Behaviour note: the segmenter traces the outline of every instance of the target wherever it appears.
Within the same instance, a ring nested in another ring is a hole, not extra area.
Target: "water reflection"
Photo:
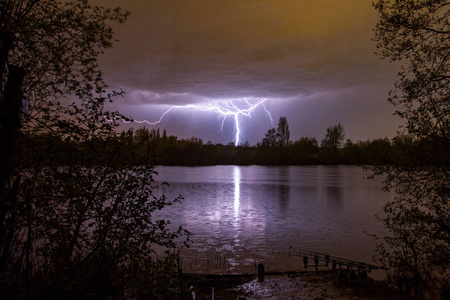
[[[339,209],[341,208],[343,199],[342,198],[342,188],[337,186],[330,186],[325,188],[326,193],[326,197],[327,201],[331,207],[335,209]]]
[[[234,180],[234,214],[235,220],[236,222],[239,216],[240,198],[240,187],[241,175],[241,171],[239,166],[234,166],[233,178]]]
[[[292,257],[285,260],[273,255],[273,248],[290,247],[321,252],[328,252],[333,255],[369,262],[375,253],[373,239],[363,232],[380,233],[384,229],[373,216],[382,210],[384,203],[392,197],[381,190],[381,182],[363,180],[364,175],[362,169],[355,167],[343,167],[309,166],[305,167],[216,166],[191,168],[183,167],[160,167],[158,179],[168,181],[171,187],[161,191],[169,198],[182,194],[185,198],[181,204],[174,205],[162,210],[157,217],[171,220],[174,228],[181,224],[194,234],[192,238],[195,242],[190,249],[183,249],[183,258],[188,272],[205,272],[207,265],[207,253],[221,253],[220,266],[227,265],[221,272],[230,270],[252,272],[255,262],[264,261],[273,268],[275,264],[282,270],[287,270],[292,265]]]
[[[287,185],[279,185],[278,188],[278,197],[280,208],[281,213],[283,213],[284,214],[288,208],[289,204],[290,191],[290,187]]]

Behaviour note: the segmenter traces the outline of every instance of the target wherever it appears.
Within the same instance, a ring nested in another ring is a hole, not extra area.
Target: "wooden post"
[[[314,256],[315,269],[317,273],[318,270],[319,258],[316,254],[316,256]]]
[[[264,266],[263,264],[258,264],[258,280],[260,281],[264,281],[264,275],[265,271]]]
[[[327,268],[329,265],[330,259],[330,255],[325,255],[325,262]]]

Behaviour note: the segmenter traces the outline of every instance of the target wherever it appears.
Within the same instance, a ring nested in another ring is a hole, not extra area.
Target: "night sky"
[[[304,136],[322,139],[328,127],[341,122],[348,138],[354,141],[394,136],[402,120],[393,115],[394,107],[386,101],[389,89],[392,89],[399,67],[375,56],[376,44],[371,40],[378,17],[369,0],[193,0],[96,0],[92,3],[100,3],[110,7],[120,6],[132,13],[125,24],[114,25],[118,42],[99,59],[107,83],[114,89],[122,88],[126,93],[124,99],[117,99],[111,108],[138,120],[156,121],[171,105],[181,106],[168,113],[161,123],[147,128],[165,128],[168,134],[184,138],[195,136],[207,141],[226,144],[234,139],[234,120],[230,117],[224,124],[224,130],[219,132],[221,120],[217,114],[192,110],[182,106],[213,101],[242,100],[256,101],[264,98],[274,120],[273,125],[262,107],[255,110],[251,119],[243,118],[241,125],[241,140],[256,144],[270,128],[276,127],[280,116],[286,116],[289,123],[292,141]],[[131,124],[136,129],[143,125]]]

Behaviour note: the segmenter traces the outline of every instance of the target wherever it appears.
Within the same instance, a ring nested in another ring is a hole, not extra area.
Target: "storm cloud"
[[[374,53],[376,45],[371,40],[377,16],[369,1],[361,0],[336,1],[332,0],[305,1],[301,0],[169,0],[124,0],[104,1],[98,0],[93,2],[115,7],[119,6],[130,11],[131,15],[126,23],[114,27],[119,41],[100,60],[108,84],[113,88],[123,88],[127,93],[119,109],[134,115],[138,110],[135,106],[168,105],[180,106],[210,101],[249,98],[268,98],[276,102],[272,104],[275,119],[283,114],[291,122],[291,137],[309,136],[322,132],[334,122],[342,122],[351,139],[363,139],[380,137],[394,134],[399,121],[392,117],[393,109],[386,102],[388,89],[393,87],[397,67],[380,60]],[[309,116],[315,114],[314,120],[307,124],[291,120]],[[269,125],[264,124],[264,128],[255,133],[254,141],[259,140]],[[201,131],[183,133],[202,137]],[[168,123],[161,125],[167,128],[176,126]],[[180,130],[174,128],[174,133],[183,135]],[[315,126],[316,130],[304,131]],[[366,132],[361,132],[361,127],[366,128]]]

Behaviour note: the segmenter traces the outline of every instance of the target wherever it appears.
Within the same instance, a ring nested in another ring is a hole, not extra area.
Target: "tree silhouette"
[[[96,58],[104,49],[112,46],[113,32],[108,22],[124,22],[128,13],[90,5],[89,1],[79,0],[64,2],[53,0],[9,0],[0,2],[0,143],[1,147],[0,240],[0,297],[4,299],[15,298],[117,298],[124,297],[139,298],[149,294],[176,299],[178,291],[165,289],[164,285],[170,281],[175,263],[174,257],[175,239],[189,234],[182,229],[169,230],[167,221],[154,219],[154,212],[179,200],[156,196],[154,192],[158,187],[153,178],[155,174],[151,162],[141,160],[139,165],[132,165],[137,155],[132,130],[118,136],[115,131],[119,120],[128,119],[116,112],[107,111],[104,104],[122,93],[107,92]],[[166,253],[155,255],[155,246],[162,248]],[[29,106],[28,111],[22,104]]]
[[[277,144],[277,134],[275,128],[271,128],[273,129],[269,129],[267,133],[265,135],[261,143],[261,146],[264,147],[275,147]]]
[[[345,134],[343,126],[340,123],[328,128],[325,137],[321,142],[321,146],[324,154],[325,160],[328,163],[338,163],[339,155],[339,149],[343,146],[343,142],[345,137]]]
[[[375,39],[380,57],[402,62],[402,71],[388,100],[397,107],[396,113],[406,121],[406,132],[394,139],[395,152],[391,165],[380,166],[375,169],[375,174],[386,177],[385,188],[394,190],[396,194],[395,200],[384,206],[384,215],[379,217],[390,233],[387,237],[379,237],[379,247],[380,261],[393,267],[398,273],[398,278],[413,278],[417,297],[428,283],[436,284],[441,282],[448,297],[449,289],[447,279],[441,276],[449,271],[450,243],[449,215],[450,211],[450,184],[449,98],[449,90],[450,25],[448,21],[450,12],[450,2],[441,0],[419,1],[401,1],[379,0],[374,5],[380,16],[376,29]],[[432,291],[437,292],[441,289],[434,287]]]
[[[280,147],[284,148],[288,146],[290,141],[290,136],[289,125],[287,121],[286,117],[280,117],[279,120],[277,130],[277,138],[278,142],[277,143]]]
[[[340,148],[342,147],[345,136],[344,129],[342,125],[338,124],[331,127],[327,128],[327,131],[325,137],[321,142],[321,147],[335,151]]]

